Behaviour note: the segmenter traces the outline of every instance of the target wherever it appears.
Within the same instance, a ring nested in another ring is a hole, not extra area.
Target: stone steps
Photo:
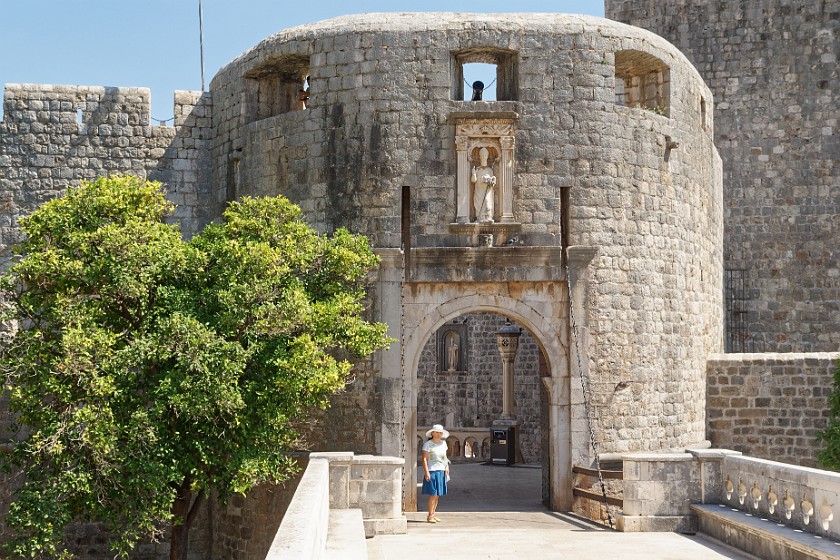
[[[790,527],[778,524],[772,520],[763,519],[729,507],[709,504],[692,504],[691,509],[698,516],[700,532],[737,549],[760,558],[779,560],[840,560],[840,545],[834,539],[796,530]]]
[[[344,509],[340,510],[330,510],[326,545],[323,558],[327,560],[368,560],[368,550],[365,535],[365,529],[361,509]]]

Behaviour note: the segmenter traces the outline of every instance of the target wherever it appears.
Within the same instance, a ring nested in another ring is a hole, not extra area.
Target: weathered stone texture
[[[231,497],[226,504],[221,504],[214,500],[210,505],[211,512],[212,542],[211,554],[204,557],[222,560],[264,560],[308,462],[307,457],[301,457],[299,461],[300,471],[295,477],[281,484],[262,484],[253,489],[246,497],[239,495]]]
[[[175,93],[175,127],[150,126],[150,91],[145,88],[133,88],[7,84],[4,93],[4,117],[0,127],[0,266],[11,256],[11,246],[20,240],[18,219],[80,181],[114,173],[129,173],[166,183],[170,198],[177,206],[173,218],[182,223],[186,235],[191,235],[220,212],[220,204],[211,194],[209,155],[212,102],[209,94],[181,91]]]
[[[343,390],[330,398],[330,406],[324,411],[312,411],[306,426],[302,426],[303,445],[307,451],[351,451],[358,454],[375,454],[377,449],[376,439],[382,414],[381,409],[381,395],[377,385],[376,373],[370,360],[356,361],[347,385]]]
[[[617,451],[678,448],[704,439],[704,375],[706,354],[721,350],[721,260],[719,248],[722,232],[720,165],[711,137],[712,95],[684,57],[666,41],[640,30],[596,18],[539,14],[369,14],[335,19],[286,30],[266,40],[222,69],[213,80],[216,180],[230,195],[283,193],[302,206],[308,220],[325,232],[342,225],[369,236],[376,247],[400,247],[401,190],[410,186],[411,247],[475,247],[475,230],[451,226],[456,216],[455,114],[516,115],[513,213],[517,226],[496,232],[495,244],[559,246],[564,196],[569,196],[569,243],[598,246],[589,305],[592,310],[589,353],[603,449]],[[452,100],[452,54],[472,50],[514,51],[517,84],[514,99],[492,103]],[[616,104],[615,56],[618,51],[642,51],[668,69],[665,115]],[[310,108],[264,117],[259,81],[310,75]]]
[[[417,373],[418,381],[422,382],[417,405],[419,426],[430,426],[439,422],[449,429],[460,427],[488,427],[484,438],[490,437],[492,422],[502,417],[502,365],[495,334],[505,323],[505,316],[489,313],[475,313],[463,316],[455,321],[467,324],[468,369],[461,372],[448,372],[446,366],[439,363],[436,337],[432,337],[423,349]],[[541,409],[540,350],[532,334],[523,328],[514,367],[514,380],[516,415],[521,422],[519,447],[525,463],[540,463],[542,458],[541,447],[543,431],[546,427],[545,412]]]
[[[662,2],[658,0],[606,0],[606,16],[656,32],[674,43],[698,69],[715,96],[715,141],[724,162],[725,206],[724,267],[745,272],[747,321],[743,333],[735,333],[734,351],[801,352],[836,351],[840,345],[840,192],[840,139],[837,108],[840,103],[840,75],[837,62],[840,55],[840,4],[835,0],[818,2],[781,0],[738,2],[699,0],[688,2]]]
[[[735,450],[754,457],[811,467],[817,466],[816,453],[822,446],[816,436],[827,424],[829,413],[829,397],[833,388],[833,375],[840,353],[804,353],[767,354],[721,354],[710,356],[707,373],[707,410],[709,439],[714,447]]]
[[[149,126],[147,90],[11,85],[6,91],[6,118],[0,128],[0,191],[13,211],[0,226],[0,250],[16,239],[16,218],[78,179],[109,171],[132,172],[168,181],[188,233],[220,215],[222,203],[247,195],[285,195],[300,205],[307,220],[325,233],[342,226],[369,237],[375,248],[393,253],[370,307],[372,316],[387,317],[396,346],[356,368],[353,381],[310,435],[312,448],[414,455],[417,395],[415,368],[429,335],[450,319],[477,312],[510,316],[529,330],[521,369],[536,377],[537,346],[545,351],[547,378],[519,384],[535,418],[543,395],[551,429],[545,449],[551,449],[551,501],[557,507],[570,508],[571,464],[591,457],[582,388],[572,372],[589,372],[596,435],[602,452],[678,449],[704,439],[706,356],[722,350],[722,197],[720,161],[712,141],[712,95],[697,73],[675,47],[649,32],[599,18],[548,14],[392,14],[346,16],[280,32],[225,66],[211,82],[212,95],[182,94],[174,128]],[[514,135],[503,139],[514,156],[502,184],[511,188],[513,222],[502,224],[453,223],[457,216],[455,123],[462,119],[497,119],[513,123]],[[478,56],[499,59],[505,101],[475,102],[455,99],[458,62]],[[573,363],[565,285],[574,291],[583,361]],[[588,255],[567,278],[560,257],[570,244]],[[492,341],[474,359],[486,372],[498,354]],[[309,75],[309,108],[301,111],[295,94]],[[536,457],[539,438],[535,431],[527,452]],[[76,122],[76,104],[84,101],[81,124]],[[397,259],[398,247],[415,248]],[[412,494],[413,473],[405,479]]]

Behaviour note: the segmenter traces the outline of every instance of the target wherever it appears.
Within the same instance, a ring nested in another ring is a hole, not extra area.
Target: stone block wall
[[[187,236],[220,214],[221,207],[211,189],[210,144],[213,134],[211,127],[212,100],[208,93],[180,91],[175,94],[175,127],[152,126],[150,122],[150,92],[147,88],[6,84],[4,92],[4,115],[0,127],[0,232],[0,267],[10,257],[12,245],[19,241],[18,219],[80,181],[114,173],[133,174],[166,183],[170,198],[177,206],[172,219],[181,223]]]
[[[212,533],[212,553],[205,557],[221,560],[264,560],[267,554],[308,462],[307,457],[300,457],[299,464],[301,470],[296,476],[280,484],[262,484],[253,489],[247,496],[233,495],[226,504],[221,504],[214,500],[210,505],[210,525]]]
[[[724,266],[740,281],[730,287],[728,313],[728,351],[738,352],[826,352],[840,349],[840,244],[840,166],[836,165],[840,152],[837,107],[840,102],[840,77],[836,69],[840,52],[840,6],[835,2],[768,0],[746,2],[633,0],[606,0],[606,17],[651,30],[672,42],[689,58],[714,93],[714,138],[724,164],[725,204]]]
[[[479,444],[490,435],[489,426],[502,415],[502,361],[497,346],[495,333],[505,324],[505,316],[491,313],[472,313],[456,319],[457,323],[466,325],[468,352],[467,361],[468,371],[448,372],[445,365],[439,363],[438,341],[436,335],[430,338],[423,350],[417,375],[422,384],[418,398],[418,426],[430,426],[439,422],[449,430],[460,427],[487,427],[489,431],[477,440]],[[523,329],[514,366],[514,379],[516,414],[522,422],[519,447],[526,463],[539,463],[542,458],[541,449],[542,435],[546,427],[546,418],[541,408],[540,349],[531,333]]]
[[[302,445],[304,449],[312,451],[336,451],[351,450],[356,453],[376,453],[378,427],[383,404],[381,391],[372,359],[354,361],[354,366],[345,388],[330,397],[330,406],[325,410],[311,410],[306,425],[299,426],[302,436]]]
[[[688,61],[669,43],[642,30],[587,16],[511,14],[389,14],[342,17],[286,30],[270,37],[223,68],[212,80],[215,180],[229,194],[284,194],[303,207],[306,218],[323,232],[344,226],[368,236],[375,247],[477,247],[478,224],[457,224],[455,118],[500,117],[514,121],[515,149],[511,181],[514,224],[492,230],[493,244],[513,247],[560,246],[563,234],[571,245],[598,246],[591,277],[589,347],[593,387],[605,451],[679,448],[700,441],[704,433],[704,376],[706,355],[722,350],[721,260],[722,212],[719,158],[712,142],[712,95]],[[492,103],[458,100],[452,72],[467,54],[502,61],[505,100]],[[264,84],[298,80],[310,76],[309,107],[298,110],[263,96]],[[645,98],[660,104],[648,110],[616,103],[617,72],[632,85],[637,75],[645,78]],[[402,239],[403,202],[406,209],[408,239]],[[624,56],[617,64],[618,53],[644,52],[645,56]]]
[[[707,400],[708,436],[713,446],[740,451],[747,455],[774,461],[812,467],[817,465],[816,454],[822,444],[815,437],[826,425],[829,414],[828,400],[833,388],[833,376],[840,353],[817,353],[805,354],[787,353],[783,354],[718,354],[710,357],[707,372]]]

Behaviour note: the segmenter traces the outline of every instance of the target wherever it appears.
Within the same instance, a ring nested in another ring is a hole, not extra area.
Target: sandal
[[[439,522],[439,519],[432,517],[427,517],[427,523],[435,523]]]
[[[435,523],[441,522],[441,519],[437,518],[438,517],[434,517],[432,518]]]

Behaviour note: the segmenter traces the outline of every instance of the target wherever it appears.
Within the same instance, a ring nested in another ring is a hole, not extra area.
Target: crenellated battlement
[[[193,91],[176,91],[174,95],[174,117],[169,126],[153,126],[150,118],[151,94],[149,88],[29,84],[6,84],[3,97],[4,116],[0,126],[0,204],[4,205],[0,218],[0,268],[21,235],[17,228],[18,218],[80,181],[114,173],[129,173],[165,182],[171,200],[176,206],[174,218],[182,223],[185,234],[189,235],[207,222],[216,210],[206,193],[210,188],[210,167],[208,161],[212,139],[212,94]]]
[[[123,87],[10,83],[5,85],[3,99],[3,124],[35,123],[56,125],[77,124],[86,127],[93,125],[144,127],[151,126],[151,92],[149,88],[137,87]],[[201,100],[203,92],[177,90],[174,94],[174,127],[183,126]]]

